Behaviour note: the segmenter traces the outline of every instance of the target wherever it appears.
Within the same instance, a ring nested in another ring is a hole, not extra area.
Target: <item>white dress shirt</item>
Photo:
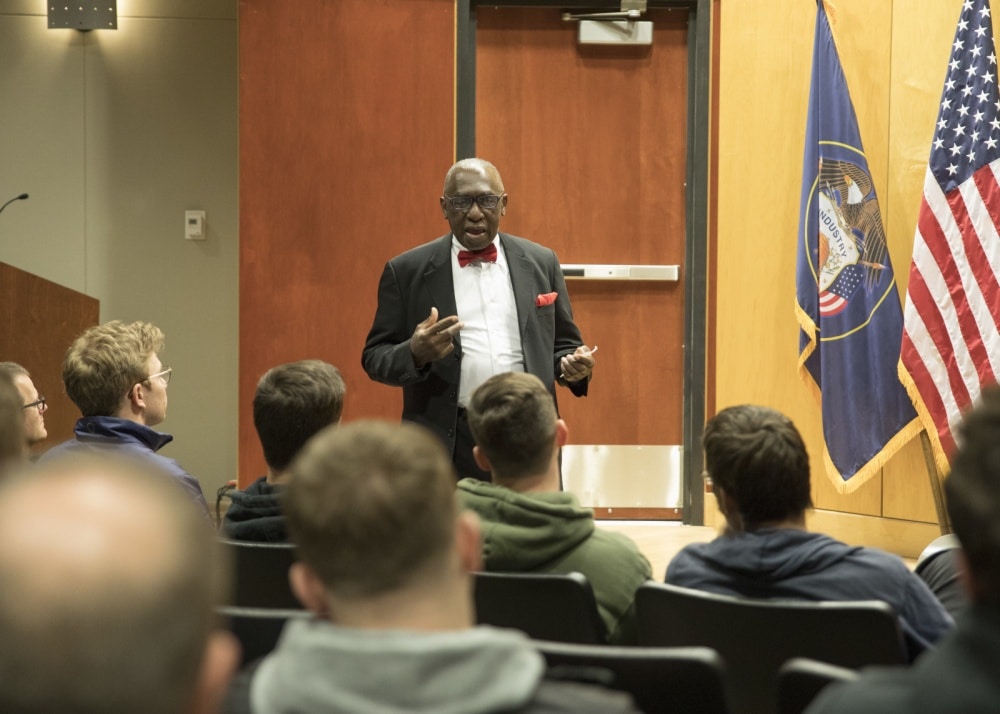
[[[459,266],[457,255],[464,248],[453,235],[452,242],[452,276],[458,317],[464,325],[461,331],[462,361],[458,402],[460,406],[466,406],[474,390],[491,376],[506,372],[524,372],[524,359],[518,324],[518,317],[508,263],[497,234],[492,242],[497,248],[497,259],[495,263],[475,261],[464,267]]]

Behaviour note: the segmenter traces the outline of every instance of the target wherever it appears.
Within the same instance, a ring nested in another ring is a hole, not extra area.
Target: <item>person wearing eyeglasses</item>
[[[402,419],[427,426],[441,439],[452,456],[458,476],[490,481],[490,473],[479,468],[472,457],[473,442],[465,409],[473,390],[493,375],[512,371],[534,373],[555,398],[557,383],[568,388],[574,396],[586,396],[595,360],[574,322],[566,284],[555,252],[539,244],[498,231],[509,200],[497,167],[482,159],[465,159],[454,164],[447,173],[439,206],[452,231],[387,261],[378,288],[378,307],[362,353],[362,365],[372,380],[404,389]]]
[[[158,354],[164,347],[164,333],[152,323],[111,321],[88,329],[70,345],[63,362],[62,377],[67,395],[83,414],[74,427],[75,438],[56,446],[44,455],[45,459],[69,450],[81,450],[104,447],[122,451],[150,462],[173,477],[209,518],[209,510],[199,481],[180,466],[177,461],[156,452],[173,440],[173,436],[152,429],[166,418],[168,399],[167,390],[173,370],[163,365]]]
[[[27,446],[22,435],[23,431],[24,415],[21,396],[8,372],[0,368],[0,479],[5,478],[7,473],[16,470],[27,457]]]
[[[17,362],[0,362],[0,371],[8,375],[20,394],[23,402],[22,406],[24,413],[24,432],[27,450],[48,437],[43,415],[47,410],[47,403],[45,397],[39,394],[32,381],[29,372]]]

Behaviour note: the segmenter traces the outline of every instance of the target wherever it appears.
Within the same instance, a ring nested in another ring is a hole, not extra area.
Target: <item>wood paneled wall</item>
[[[360,367],[361,350],[375,310],[377,283],[386,259],[447,231],[438,206],[443,178],[454,157],[454,0],[298,0],[291,2],[240,0],[240,482],[244,485],[264,472],[263,459],[252,423],[252,398],[257,379],[272,365],[305,358],[325,359],[341,369],[348,387],[344,419],[372,416],[398,418],[401,406],[400,390],[372,383]]]
[[[918,439],[913,441],[874,479],[850,495],[840,496],[822,471],[820,409],[796,374],[797,326],[793,312],[795,288],[795,248],[816,4],[797,0],[722,0],[719,4],[719,105],[716,315],[716,407],[752,401],[769,405],[788,413],[803,433],[812,456],[814,500],[818,508],[929,522],[937,520]],[[875,182],[901,297],[905,292],[921,190],[943,81],[962,0],[826,0],[828,15],[852,97],[868,161]]]

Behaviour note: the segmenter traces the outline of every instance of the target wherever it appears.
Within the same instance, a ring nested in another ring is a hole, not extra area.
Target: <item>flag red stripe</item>
[[[997,221],[1000,216],[1000,188],[990,167],[986,165],[975,172],[972,178],[980,196],[968,205],[957,191],[953,192],[961,205],[961,209],[949,198],[949,202],[953,207],[953,213],[959,221],[959,209],[964,222],[960,223],[966,259],[966,269],[973,275],[987,305],[1000,305],[1000,289],[990,264],[990,260],[971,221],[971,216],[979,211],[986,211],[990,217],[993,226],[1000,225]],[[1000,313],[990,310],[994,328],[1000,333]],[[995,239],[988,235],[981,240]]]
[[[901,355],[902,360],[919,391],[925,407],[935,425],[943,451],[947,454],[952,454],[955,444],[954,438],[948,424],[947,413],[933,380],[910,338],[908,333],[904,330],[902,338]]]
[[[974,364],[988,364],[989,360],[973,317],[962,285],[961,272],[949,247],[947,239],[925,198],[918,217],[919,230],[929,251],[942,274],[958,318],[958,325]],[[937,306],[939,296],[930,294],[927,284],[922,283],[926,293],[920,300],[914,298],[917,307],[934,338],[935,346],[939,353],[946,357],[950,379],[954,385],[955,354],[947,334],[947,325]],[[957,212],[956,221],[966,223],[966,230],[970,230],[968,216],[964,209],[964,203],[956,191],[945,197],[953,213]],[[925,307],[934,306],[933,314],[925,314]],[[961,404],[960,393],[956,392],[956,400]],[[963,385],[961,394],[969,394]]]
[[[908,292],[908,296],[921,316],[928,333],[933,341],[933,348],[940,356],[946,370],[950,390],[956,403],[961,407],[970,403],[971,397],[963,380],[956,359],[956,354],[949,335],[944,317],[941,313],[936,300],[915,264],[911,271]],[[921,219],[926,215],[933,216],[925,202],[920,213]],[[914,369],[909,362],[903,361],[912,376]],[[939,229],[937,222],[931,220],[930,230]],[[929,244],[932,238],[922,231],[925,241]],[[914,352],[915,359],[920,360],[919,352]],[[922,396],[925,389],[920,388]],[[942,407],[942,415],[946,414]],[[927,376],[932,379],[928,371]],[[918,387],[923,383],[918,382]]]

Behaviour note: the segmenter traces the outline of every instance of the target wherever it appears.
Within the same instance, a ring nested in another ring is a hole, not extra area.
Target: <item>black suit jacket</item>
[[[403,388],[404,396],[402,419],[425,425],[438,434],[450,450],[454,449],[462,352],[460,335],[456,337],[456,348],[452,354],[418,369],[414,364],[408,342],[417,324],[426,319],[435,306],[440,318],[457,314],[452,277],[452,235],[448,234],[404,253],[386,263],[378,288],[378,308],[362,354],[362,366],[373,380]],[[580,333],[573,320],[569,297],[558,259],[552,250],[522,238],[501,233],[500,240],[507,259],[518,316],[518,323],[526,371],[539,377],[555,398],[555,384],[560,374],[559,361],[583,344]],[[559,294],[554,304],[536,307],[536,297],[553,292]],[[567,385],[576,396],[586,396],[589,380]]]

